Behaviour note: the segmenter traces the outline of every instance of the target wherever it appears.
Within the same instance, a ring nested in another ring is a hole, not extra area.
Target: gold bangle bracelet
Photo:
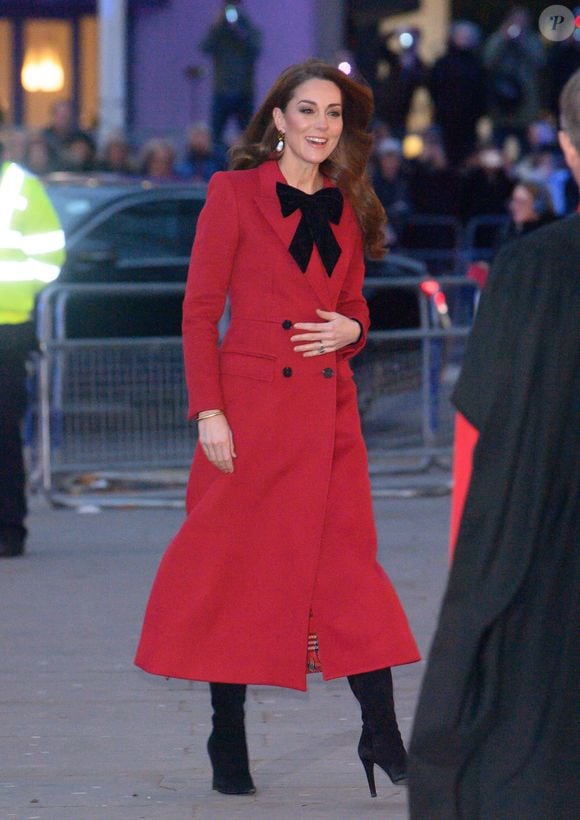
[[[204,415],[198,415],[194,420],[197,422],[216,416],[220,415],[224,415],[224,412],[222,410],[218,410]]]

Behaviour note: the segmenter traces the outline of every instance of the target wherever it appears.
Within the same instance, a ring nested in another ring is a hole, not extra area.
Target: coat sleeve
[[[182,324],[186,380],[189,400],[188,418],[192,418],[205,409],[224,409],[224,402],[220,382],[218,344],[218,323],[223,312],[237,248],[239,231],[238,207],[232,184],[227,173],[218,172],[211,178],[206,202],[199,217],[192,252],[183,307],[183,320]]]
[[[368,306],[362,292],[365,271],[361,229],[355,219],[353,229],[355,236],[355,245],[347,274],[341,291],[338,298],[336,312],[360,322],[361,333],[359,338],[356,342],[341,349],[338,355],[345,359],[353,358],[365,345],[370,322]]]

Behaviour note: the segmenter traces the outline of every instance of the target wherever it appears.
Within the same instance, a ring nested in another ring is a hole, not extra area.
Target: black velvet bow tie
[[[341,249],[328,223],[339,224],[343,208],[343,199],[341,191],[335,187],[326,187],[310,195],[284,183],[276,182],[276,188],[281,206],[282,214],[285,218],[300,208],[302,217],[289,248],[290,252],[302,271],[306,271],[315,242],[323,263],[330,278],[341,253]]]

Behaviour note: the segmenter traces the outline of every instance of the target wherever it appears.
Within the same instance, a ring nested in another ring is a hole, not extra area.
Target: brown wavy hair
[[[369,88],[351,79],[336,67],[318,60],[311,59],[285,69],[273,86],[243,134],[241,143],[230,150],[230,166],[233,170],[254,168],[268,160],[280,158],[274,149],[279,137],[273,118],[273,109],[277,107],[284,111],[298,86],[311,79],[322,79],[334,83],[341,91],[343,106],[343,130],[338,144],[333,152],[320,166],[321,172],[335,183],[347,197],[353,208],[363,232],[365,254],[371,258],[382,258],[385,253],[385,241],[383,229],[386,219],[384,210],[369,181],[367,167],[373,140],[368,130],[374,108],[372,92]]]

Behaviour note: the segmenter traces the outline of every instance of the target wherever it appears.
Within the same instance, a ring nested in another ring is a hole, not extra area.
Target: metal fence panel
[[[41,296],[41,340],[43,351],[39,366],[39,413],[40,472],[44,489],[50,496],[76,473],[121,470],[134,472],[189,467],[197,429],[186,421],[187,403],[180,338],[65,339],[63,333],[62,311],[70,291],[79,286],[56,286]],[[371,330],[366,348],[353,360],[363,430],[371,456],[388,457],[393,462],[412,453],[424,460],[449,453],[452,441],[453,413],[450,397],[462,360],[472,309],[474,286],[459,277],[438,278],[437,283],[447,296],[444,314],[437,310],[433,298],[421,290],[422,278],[372,277],[364,283],[369,294],[385,292],[388,297],[407,289],[418,301],[419,327]],[[135,287],[118,285],[110,287],[111,294]],[[98,286],[99,293],[110,286]]]
[[[97,464],[102,469],[154,466],[181,466],[191,458],[193,435],[192,427],[186,423],[187,399],[183,374],[181,339],[140,339],[136,340],[98,340],[54,343],[48,351],[50,376],[50,417],[52,464],[53,472],[64,472],[77,469],[90,469]]]

